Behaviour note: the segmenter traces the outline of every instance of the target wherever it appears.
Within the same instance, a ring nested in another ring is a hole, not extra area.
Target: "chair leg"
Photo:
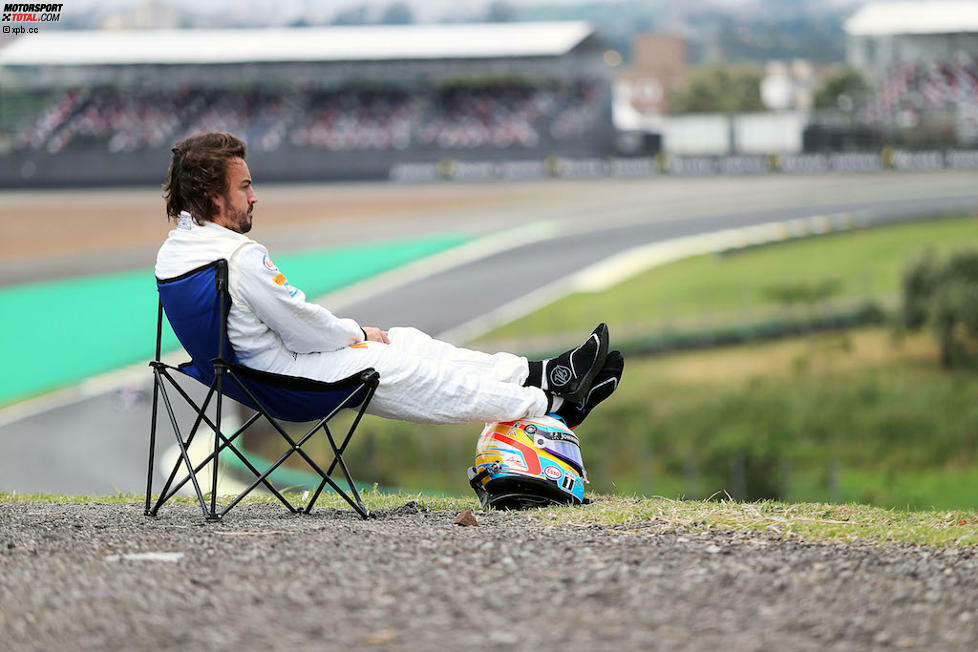
[[[215,425],[214,430],[214,444],[211,499],[210,504],[210,512],[208,516],[208,521],[218,521],[220,518],[216,511],[216,505],[218,478],[218,469],[220,446],[220,439],[222,415],[222,410],[223,368],[216,366],[216,389],[217,395]]]
[[[345,473],[348,485],[356,500],[352,499],[330,477],[338,462],[344,465],[342,469],[346,469],[341,456],[349,437],[345,440],[343,445],[338,450],[333,440],[328,426],[324,422],[322,426],[334,452],[334,458],[309,502],[302,511],[306,514],[310,514],[313,507],[327,484],[341,497],[364,519],[369,518],[370,512],[364,505],[352,479],[346,471]]]
[[[240,435],[262,415],[255,413],[237,432],[228,437],[221,434],[219,436],[222,443],[219,448],[219,452],[229,449],[246,467],[253,474],[257,477],[262,474],[233,444],[234,440]],[[284,506],[294,513],[298,511],[267,479],[263,483],[266,489],[282,502]],[[165,503],[190,480],[189,476],[185,476],[182,480],[172,487],[161,501]],[[213,453],[198,463],[194,470],[198,474],[207,464],[212,463]],[[208,425],[213,425],[207,420]]]
[[[291,449],[285,453],[254,483],[237,497],[222,513],[229,511],[262,480],[275,470],[293,453],[298,453],[314,471],[320,474],[323,482],[327,483],[364,519],[369,518],[369,513],[363,505],[347,470],[343,467],[350,487],[357,498],[356,502],[335,483],[301,447],[321,427],[352,400],[360,390],[352,392],[298,441],[294,441],[275,419],[271,416],[254,394],[242,383],[233,372],[229,371],[229,375],[249,398],[260,410],[269,422],[289,444]],[[354,429],[362,416],[376,388],[376,384],[368,384],[369,388],[360,409],[360,413],[354,424]],[[337,449],[327,427],[326,431],[335,454]],[[316,499],[324,487],[321,482],[316,494]]]
[[[151,515],[152,482],[153,478],[157,420],[158,412],[158,403],[160,379],[159,370],[154,368],[154,384],[150,434],[149,453],[147,476],[147,486],[146,490],[144,514],[148,516]]]
[[[331,447],[334,453],[334,460],[338,462],[352,494],[356,502],[354,509],[365,519],[369,517],[369,513],[363,505],[362,500],[357,490],[354,482],[342,457],[342,452],[338,449],[330,431],[327,426],[325,430]]]
[[[376,389],[376,385],[372,385],[360,406],[357,415],[338,449],[338,453],[332,461],[326,472],[326,476],[330,477],[364,415]],[[305,514],[310,514],[312,509],[326,485],[326,481],[322,480],[319,485],[311,500],[303,510]],[[353,508],[365,519],[369,517],[369,513],[356,491],[355,487],[351,481],[351,489],[356,495],[358,506]],[[324,423],[324,427],[335,452],[337,451],[328,428]]]
[[[208,515],[207,508],[201,489],[193,470],[193,466],[191,462],[185,445],[180,432],[178,424],[165,388],[165,385],[161,384],[160,389],[174,432],[181,454],[182,458],[191,477],[199,502],[205,517]]]
[[[168,380],[183,398],[195,411],[197,415],[185,444],[188,448],[193,442],[202,421],[210,422],[206,417],[205,412],[214,394],[214,386],[210,387],[205,399],[199,407],[169,375],[163,372],[163,376],[160,380],[161,389],[166,388],[163,379]],[[160,496],[151,512],[155,516],[160,508],[164,504],[174,495],[175,491],[170,489],[183,460],[178,459],[170,473],[161,491]],[[189,479],[189,475],[179,486],[183,485]],[[175,420],[171,411],[171,421]]]
[[[175,465],[156,504],[150,512],[153,516],[189,479],[192,483],[203,513],[207,520],[219,520],[260,484],[264,484],[293,513],[297,511],[274,487],[267,478],[291,455],[296,453],[323,478],[314,497],[303,511],[309,513],[327,483],[335,491],[365,520],[371,515],[365,506],[342,456],[373,395],[376,385],[365,381],[361,388],[351,393],[316,425],[297,441],[291,437],[246,386],[229,369],[217,370],[215,380],[200,408],[164,370],[155,369],[154,386],[154,418],[151,430],[151,466],[155,448],[155,429],[158,412],[158,397],[162,396],[180,451],[180,459]],[[263,415],[291,447],[263,473],[259,474],[257,470],[234,445],[233,441]],[[227,447],[231,450],[258,478],[218,513],[216,502],[219,456]],[[227,373],[259,410],[229,438],[221,432],[221,418],[223,373]],[[356,418],[339,447],[326,422],[356,397],[363,388],[367,392]],[[197,417],[187,439],[183,438],[163,379],[167,379],[197,413]],[[334,455],[328,471],[324,471],[302,448],[321,426],[324,430]],[[189,448],[202,422],[215,431],[214,451],[195,467],[189,457]],[[205,499],[196,474],[209,464],[213,467],[210,506]],[[330,476],[338,463],[351,493],[343,490]],[[217,396],[215,421],[211,422],[205,413],[215,392]],[[171,489],[181,463],[187,470],[187,475]],[[147,508],[150,503],[151,475],[147,487]]]
[[[258,420],[262,415],[260,411],[255,413],[229,437],[226,437],[216,429],[216,425],[206,416],[206,408],[211,396],[210,392],[200,407],[169,375],[164,372],[164,377],[169,379],[173,386],[187,403],[193,408],[198,415],[202,415],[203,423],[220,434],[217,434],[223,442],[220,447],[221,452],[227,448],[257,477],[261,474],[251,463],[233,444],[234,440]],[[157,504],[157,508],[168,501],[174,494],[190,480],[189,476],[184,477],[181,481],[171,488],[172,484],[180,465],[178,461],[173,469]],[[298,510],[267,480],[262,484],[294,514]],[[195,467],[196,474],[213,458],[211,454]]]
[[[305,452],[301,450],[301,446],[319,429],[323,422],[322,420],[297,442],[291,439],[271,416],[265,413],[266,418],[280,433],[290,445],[290,449],[284,453],[263,473],[247,488],[243,491],[222,511],[221,515],[225,514],[252,491],[259,484],[267,481],[268,476],[272,473],[294,453],[299,453],[320,475],[324,475],[322,471],[308,456]]]

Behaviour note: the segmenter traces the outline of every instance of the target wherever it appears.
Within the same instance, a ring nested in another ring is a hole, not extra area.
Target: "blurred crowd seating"
[[[405,149],[409,147],[434,147],[443,149],[529,147],[537,145],[542,135],[558,141],[577,138],[588,133],[601,118],[604,99],[598,85],[587,82],[566,85],[548,84],[533,86],[512,83],[409,90],[348,88],[329,90],[294,89],[284,93],[259,88],[237,91],[185,88],[176,93],[115,88],[71,89],[58,96],[9,138],[15,150],[45,150],[55,153],[69,149],[97,148],[123,152],[166,146],[189,134],[205,131],[229,131],[243,137],[252,149],[274,152],[284,144],[338,151]]]
[[[948,59],[903,63],[893,68],[884,78],[878,91],[863,109],[863,119],[870,124],[907,123],[913,126],[921,114],[935,110],[953,110],[975,106],[978,102],[978,62],[971,54],[961,53]]]

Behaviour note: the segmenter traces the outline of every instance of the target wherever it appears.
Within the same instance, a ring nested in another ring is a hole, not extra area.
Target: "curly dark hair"
[[[230,160],[234,158],[246,159],[246,147],[243,141],[228,133],[207,133],[190,136],[173,146],[167,182],[163,187],[167,218],[177,220],[181,211],[188,211],[198,224],[216,215],[218,211],[212,197],[226,194],[228,190],[227,174]]]

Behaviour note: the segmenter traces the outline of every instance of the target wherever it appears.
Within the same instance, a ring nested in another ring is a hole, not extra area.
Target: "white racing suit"
[[[527,359],[507,353],[488,354],[459,348],[432,338],[414,328],[390,328],[388,344],[366,341],[364,332],[353,319],[339,319],[323,307],[306,302],[304,293],[290,283],[272,262],[265,247],[238,233],[206,220],[201,227],[187,213],[182,213],[177,227],[171,231],[158,253],[155,272],[158,279],[172,278],[221,258],[228,260],[231,307],[228,317],[228,336],[240,363],[254,369],[329,382],[339,380],[371,367],[379,371],[380,383],[367,412],[378,416],[421,423],[470,423],[514,420],[545,415],[549,404],[547,396],[540,388],[521,386],[528,374]]]

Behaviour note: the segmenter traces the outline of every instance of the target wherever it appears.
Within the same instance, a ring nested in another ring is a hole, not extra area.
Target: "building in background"
[[[614,122],[618,132],[616,145],[620,153],[634,155],[655,153],[662,147],[661,136],[664,119],[669,110],[669,96],[676,89],[686,83],[688,77],[687,46],[685,38],[673,35],[657,34],[644,34],[634,37],[632,48],[633,56],[631,65],[618,73],[614,83]]]
[[[686,40],[679,36],[654,34],[643,34],[633,38],[633,54],[632,65],[620,72],[617,77],[616,83],[620,86],[622,95],[640,115],[660,115],[668,113],[670,92],[685,83],[688,75],[687,52]]]
[[[895,67],[931,60],[949,60],[963,53],[978,55],[978,0],[936,0],[931,1],[875,3],[866,4],[854,13],[845,23],[847,38],[847,59],[850,64],[865,73],[870,79],[881,81]]]
[[[765,73],[760,86],[761,99],[766,109],[777,111],[790,110],[798,110],[807,111],[812,109],[816,80],[814,68],[808,61],[797,59],[788,63],[777,61],[768,62],[765,68]]]
[[[873,3],[863,6],[846,22],[848,62],[866,76],[874,90],[870,101],[855,110],[855,119],[880,130],[890,142],[916,147],[971,146],[978,144],[978,0],[937,0],[928,2]]]
[[[768,65],[761,89],[762,98],[770,111],[734,114],[720,113],[698,113],[676,114],[669,101],[671,95],[689,82],[691,70],[687,62],[687,43],[684,38],[670,35],[647,34],[634,38],[633,65],[619,73],[615,82],[614,103],[614,122],[618,131],[616,142],[619,153],[627,155],[649,155],[662,150],[670,154],[699,156],[703,155],[793,153],[801,150],[803,132],[812,103],[815,82],[813,69],[806,61],[773,62]]]

